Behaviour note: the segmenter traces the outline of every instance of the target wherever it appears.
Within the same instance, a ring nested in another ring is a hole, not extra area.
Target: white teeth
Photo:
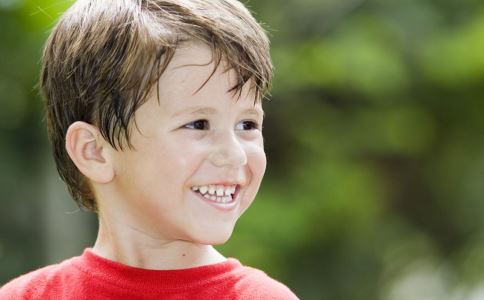
[[[208,193],[213,195],[214,193],[215,195],[216,188],[217,187],[213,185],[209,185],[208,192]]]
[[[224,197],[219,197],[212,195],[204,194],[203,197],[209,200],[219,203],[228,203],[232,201],[232,197],[228,196]]]
[[[204,197],[209,200],[219,203],[228,203],[233,201],[232,195],[234,194],[236,189],[236,185],[229,186],[217,185],[206,185],[202,186],[195,186],[191,188],[193,191],[198,192]]]
[[[208,190],[208,187],[206,186],[201,186],[199,189],[200,193],[202,194],[206,194]]]
[[[237,186],[230,186],[232,187],[227,187],[229,188],[225,189],[225,196],[230,196],[235,193],[236,187]]]
[[[233,201],[232,195],[235,193],[236,187],[235,185],[231,186],[215,185],[206,185],[204,186],[195,186],[191,188],[193,191],[198,192],[205,198],[211,201],[224,204],[225,203],[229,203]]]
[[[218,186],[217,187],[216,193],[218,197],[223,196],[225,191],[223,186],[220,185]]]

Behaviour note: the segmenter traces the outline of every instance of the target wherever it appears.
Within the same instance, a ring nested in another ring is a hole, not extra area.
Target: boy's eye
[[[209,128],[209,124],[208,120],[197,120],[184,125],[184,128],[198,130],[208,130]]]
[[[253,121],[242,121],[236,125],[236,130],[252,130],[259,129],[259,124]]]

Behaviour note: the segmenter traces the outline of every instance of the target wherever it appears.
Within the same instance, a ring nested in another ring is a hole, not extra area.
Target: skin
[[[67,150],[74,162],[91,183],[99,205],[99,232],[93,251],[103,257],[128,265],[148,269],[179,269],[218,263],[226,259],[211,246],[226,242],[232,233],[237,220],[253,201],[261,183],[266,165],[262,133],[263,112],[260,102],[254,103],[255,95],[250,91],[248,83],[243,89],[240,98],[227,90],[236,84],[234,70],[224,72],[224,65],[220,66],[210,80],[199,90],[213,70],[210,50],[206,45],[191,43],[178,50],[159,82],[159,101],[154,87],[147,102],[138,109],[135,116],[136,126],[131,135],[131,141],[134,148],[117,151],[101,138],[96,127],[82,122],[76,122],[69,128],[66,140]],[[218,209],[193,192],[191,187],[210,184],[237,184],[240,188],[234,208],[230,210]]]

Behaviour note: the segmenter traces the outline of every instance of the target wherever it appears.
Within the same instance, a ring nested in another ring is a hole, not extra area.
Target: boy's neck
[[[100,219],[97,239],[93,248],[94,253],[104,258],[126,265],[145,269],[160,270],[184,269],[224,262],[226,258],[210,245],[199,244],[181,240],[174,240],[168,241],[156,240],[139,232],[126,230],[126,228],[113,228]]]

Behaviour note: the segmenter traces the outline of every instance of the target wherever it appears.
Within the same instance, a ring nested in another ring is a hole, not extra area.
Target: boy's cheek
[[[248,153],[248,159],[251,165],[252,173],[258,177],[262,177],[264,175],[267,163],[267,160],[266,155],[262,147]]]

